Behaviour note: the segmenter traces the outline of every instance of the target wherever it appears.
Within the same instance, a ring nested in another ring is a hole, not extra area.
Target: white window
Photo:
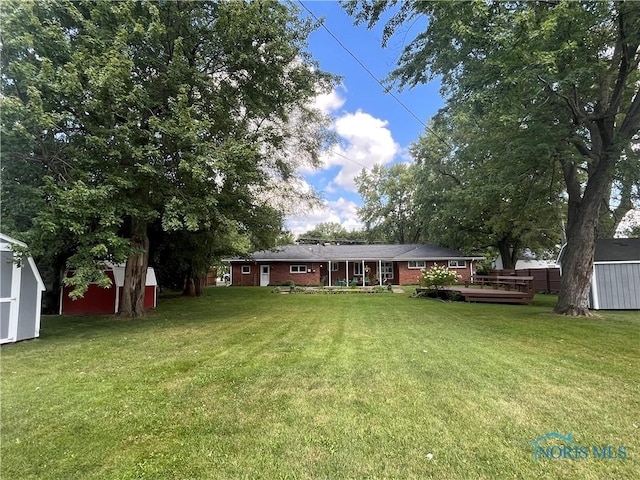
[[[331,271],[334,272],[338,271],[339,263],[337,262],[331,262]]]
[[[417,269],[426,268],[426,261],[409,261],[408,264],[408,268],[411,269]]]
[[[448,263],[448,267],[451,268],[466,268],[466,260],[449,260]]]
[[[354,275],[358,276],[363,274],[362,267],[362,263],[354,263],[353,265],[353,269]]]
[[[290,273],[306,273],[307,271],[307,266],[305,265],[290,265]]]
[[[393,263],[389,262],[382,262],[381,265],[381,269],[382,277],[383,282],[389,279],[393,279],[394,278],[393,269]]]
[[[251,273],[251,269],[250,265],[243,265],[242,268],[242,274],[249,274]]]

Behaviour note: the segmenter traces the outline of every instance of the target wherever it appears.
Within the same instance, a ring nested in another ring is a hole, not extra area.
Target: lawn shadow
[[[151,328],[156,329],[173,328],[181,326],[199,325],[203,323],[222,322],[232,321],[242,316],[242,304],[247,301],[247,292],[238,292],[233,295],[218,296],[213,289],[205,289],[204,294],[199,297],[184,296],[181,292],[165,290],[158,297],[158,307],[147,311],[142,318],[131,318],[121,317],[115,314],[97,315],[43,315],[41,318],[40,339],[73,338],[86,339],[109,334],[135,333]]]

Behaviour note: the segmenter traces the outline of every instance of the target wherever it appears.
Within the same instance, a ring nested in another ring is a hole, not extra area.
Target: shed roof
[[[421,260],[440,260],[459,259],[470,260],[483,258],[465,255],[460,251],[427,244],[373,244],[371,245],[290,245],[280,246],[270,250],[257,251],[250,255],[251,259],[259,261],[349,261],[375,260],[396,261]],[[227,260],[233,262],[245,261],[245,258],[236,257]]]
[[[640,238],[621,238],[617,239],[600,239],[596,241],[596,245],[594,261],[597,262],[611,262],[634,261],[640,261]]]
[[[42,291],[46,291],[45,285],[40,274],[35,262],[31,256],[26,257],[27,263],[33,274],[37,284],[38,290]],[[1,233],[0,234],[0,250],[12,250],[10,245],[17,245],[26,248],[27,246],[25,243]]]
[[[114,278],[116,286],[120,287],[124,286],[125,272],[126,268],[126,264],[114,264],[110,262],[106,262],[107,267],[112,271]],[[155,273],[154,267],[147,267],[146,281],[145,286],[156,286],[158,285]]]

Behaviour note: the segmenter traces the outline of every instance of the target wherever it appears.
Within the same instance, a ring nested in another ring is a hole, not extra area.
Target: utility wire
[[[370,169],[369,168],[361,163],[350,158],[340,153],[335,150],[332,149],[328,152],[331,153],[347,160],[353,163],[362,167],[366,170]]]
[[[428,131],[431,133],[440,141],[450,149],[453,148],[442,137],[426,124],[387,87],[375,76],[365,64],[340,41],[340,39],[329,30],[324,21],[320,22],[319,18],[300,0],[299,3],[322,27],[338,44],[345,51],[381,86],[384,92],[389,95],[400,105],[417,121]]]

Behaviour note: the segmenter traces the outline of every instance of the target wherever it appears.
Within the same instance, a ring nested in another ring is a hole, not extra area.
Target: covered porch
[[[377,285],[381,286],[396,283],[398,276],[398,271],[395,262],[379,259],[377,260],[332,260],[327,262],[327,286],[373,286]]]

